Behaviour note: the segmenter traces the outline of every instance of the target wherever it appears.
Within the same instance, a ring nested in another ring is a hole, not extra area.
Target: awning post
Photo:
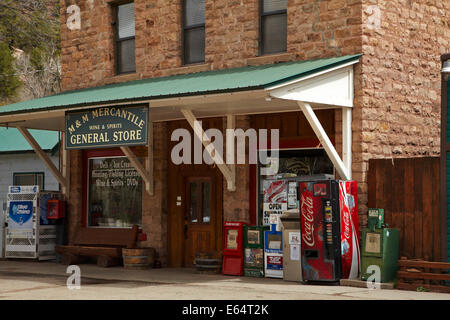
[[[147,193],[152,196],[154,195],[154,153],[153,132],[153,123],[150,119],[150,113],[149,111],[148,128],[148,149],[146,163],[145,161],[146,166],[147,174],[149,178],[149,182],[145,184]]]
[[[343,157],[343,162],[347,170],[348,179],[352,179],[352,108],[344,107],[342,110],[342,133],[343,139],[342,143]]]
[[[70,191],[70,151],[65,148],[65,132],[61,132],[61,140],[62,160],[62,174],[64,178],[65,178],[67,183],[67,187],[63,186],[62,188],[62,192],[65,196],[67,201],[69,199]]]
[[[235,160],[233,156],[233,161],[232,164],[227,165],[231,172],[231,181],[227,181],[228,185],[228,189],[231,191],[235,191],[236,181],[236,169]],[[227,130],[234,130],[235,128],[236,121],[235,119],[235,115],[228,114],[227,117]],[[227,153],[233,151],[233,155],[234,155],[234,135],[230,137],[230,141],[228,140],[229,136],[227,135],[225,136],[227,137],[226,144],[227,148],[226,146]],[[228,160],[228,156],[227,154],[227,158]]]

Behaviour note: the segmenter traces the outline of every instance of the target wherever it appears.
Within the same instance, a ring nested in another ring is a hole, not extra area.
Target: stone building
[[[261,224],[260,182],[256,165],[240,164],[235,166],[174,164],[171,160],[171,151],[177,143],[170,139],[177,128],[191,130],[194,119],[202,119],[204,128],[280,129],[280,149],[286,149],[285,157],[316,159],[325,163],[319,173],[329,173],[328,167],[332,162],[332,173],[343,179],[350,177],[358,182],[359,224],[367,225],[368,161],[372,158],[410,157],[439,154],[440,96],[440,56],[450,48],[449,5],[447,1],[379,0],[291,0],[287,1],[241,0],[196,1],[160,0],[155,1],[61,0],[62,95],[3,107],[0,111],[0,123],[24,121],[20,126],[65,131],[64,119],[67,112],[103,106],[117,107],[139,103],[149,105],[151,147],[134,147],[134,154],[143,161],[151,179],[139,180],[138,219],[147,238],[142,245],[155,247],[163,264],[173,266],[191,265],[193,253],[198,250],[221,250],[222,222],[234,220]],[[62,150],[66,156],[65,187],[69,203],[69,239],[80,225],[109,227],[108,221],[94,222],[92,212],[102,204],[90,201],[101,193],[89,195],[92,170],[99,170],[95,160],[123,156],[126,150],[117,147],[110,149]],[[339,157],[332,157],[323,136],[319,138],[309,114],[292,100],[308,102]],[[203,224],[188,215],[195,209],[202,214]],[[108,165],[120,165],[111,160]],[[185,228],[192,228],[186,235]]]

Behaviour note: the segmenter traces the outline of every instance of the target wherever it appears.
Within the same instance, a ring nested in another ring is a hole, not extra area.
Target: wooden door
[[[208,252],[215,251],[217,233],[216,235],[217,216],[215,199],[215,180],[213,175],[200,177],[196,176],[189,176],[185,178],[185,195],[184,218],[185,222],[184,231],[185,240],[184,241],[184,266],[194,266],[195,252]]]
[[[223,203],[223,175],[215,165],[197,164],[174,164],[171,160],[171,150],[179,142],[171,140],[172,131],[183,128],[194,134],[186,120],[168,122],[167,140],[168,150],[168,222],[168,264],[172,267],[192,267],[196,251],[203,251],[219,252],[222,248],[222,229],[223,223],[222,219]],[[202,119],[203,130],[211,128],[223,129],[223,118],[218,118]],[[207,218],[209,211],[209,223]]]

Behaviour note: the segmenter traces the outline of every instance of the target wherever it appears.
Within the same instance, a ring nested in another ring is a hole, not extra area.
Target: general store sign
[[[118,146],[124,146],[147,145],[148,116],[148,106],[144,105],[138,106],[126,106],[100,107],[93,109],[67,113],[65,118],[66,126],[66,139],[65,143],[66,149],[79,149]]]

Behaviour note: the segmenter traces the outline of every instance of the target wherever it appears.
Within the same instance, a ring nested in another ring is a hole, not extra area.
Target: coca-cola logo
[[[350,215],[349,211],[344,209],[343,212],[344,231],[344,237],[348,240],[349,240],[351,235],[350,232]]]
[[[313,198],[310,196],[306,196],[302,192],[300,203],[301,201],[301,213],[303,217],[303,227],[302,238],[304,243],[310,247],[314,246],[315,241],[314,240],[314,219],[313,202]]]

